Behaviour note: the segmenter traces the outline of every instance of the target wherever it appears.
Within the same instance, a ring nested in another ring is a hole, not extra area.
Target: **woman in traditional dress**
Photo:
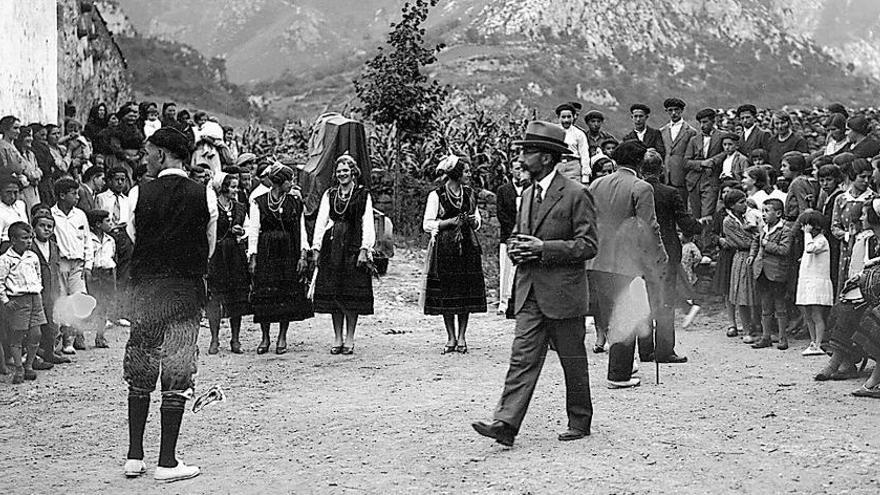
[[[372,203],[368,188],[358,183],[361,173],[354,158],[344,153],[336,161],[335,179],[337,184],[324,193],[319,208],[312,246],[315,253],[317,269],[313,298],[315,313],[331,313],[335,335],[334,343],[330,350],[331,354],[352,354],[354,350],[354,337],[359,315],[373,315],[373,296],[370,264],[375,237]],[[343,340],[343,323],[347,329]]]
[[[33,133],[31,127],[23,127],[19,136],[14,143],[16,147],[22,155],[23,171],[22,173],[26,180],[27,185],[22,187],[21,194],[21,199],[25,202],[27,209],[28,213],[33,206],[40,203],[40,199],[38,189],[38,185],[42,178],[42,172],[39,167],[36,156],[33,150]]]
[[[253,275],[253,288],[251,301],[255,322],[261,324],[262,340],[257,349],[258,355],[268,352],[270,345],[270,323],[279,323],[279,333],[276,345],[276,354],[284,354],[287,349],[287,332],[290,321],[299,321],[313,317],[312,305],[307,299],[303,278],[307,269],[307,253],[309,249],[303,214],[303,202],[289,193],[293,185],[294,171],[287,166],[276,164],[268,175],[272,185],[270,191],[256,198],[251,204],[248,240],[248,251],[250,268]]]
[[[462,183],[465,173],[465,161],[451,154],[440,162],[437,169],[444,177],[444,185],[429,194],[423,220],[423,229],[432,236],[428,254],[427,276],[424,294],[424,313],[428,315],[443,315],[448,338],[443,353],[459,352],[464,354],[468,351],[466,336],[469,314],[487,312],[485,284],[482,268],[481,251],[475,232],[481,226],[481,219],[473,190]]]
[[[850,265],[853,247],[857,236],[862,230],[862,211],[864,204],[874,196],[874,191],[869,187],[873,173],[870,165],[865,159],[855,159],[849,172],[851,182],[850,187],[836,198],[832,212],[831,234],[840,241],[841,250],[839,266],[830,268],[839,271],[838,280],[845,281],[860,271],[861,265],[851,269]]]
[[[246,217],[246,207],[237,201],[239,182],[238,176],[221,172],[214,180],[212,184],[218,195],[218,206],[217,237],[216,248],[209,264],[207,278],[209,297],[207,309],[211,338],[208,354],[217,354],[219,350],[219,327],[223,317],[229,317],[231,330],[230,351],[241,355],[240,334],[242,315],[247,314],[249,309],[250,278],[245,249],[242,239],[245,232],[243,227]]]
[[[864,264],[865,268],[845,282],[841,290],[840,302],[833,307],[830,320],[829,344],[823,346],[823,350],[831,354],[830,362],[814,377],[817,381],[854,379],[860,376],[856,364],[866,358],[874,360],[875,364],[872,374],[852,395],[861,397],[880,398],[880,367],[875,363],[880,362],[880,282],[880,259],[876,239],[880,238],[880,199],[873,199],[864,203],[865,223],[870,230],[859,235],[859,240],[866,245],[860,250],[865,258],[870,258]]]

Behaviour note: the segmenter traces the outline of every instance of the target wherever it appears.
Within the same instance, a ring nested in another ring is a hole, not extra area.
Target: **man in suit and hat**
[[[636,103],[631,106],[630,110],[634,128],[632,131],[623,137],[623,141],[632,140],[637,140],[643,143],[649,149],[655,149],[661,156],[665,156],[665,146],[660,131],[647,125],[647,121],[650,117],[651,109],[647,106],[640,103]]]
[[[737,109],[736,114],[742,126],[743,130],[740,137],[739,151],[746,157],[750,156],[753,150],[758,149],[766,149],[771,138],[771,134],[757,125],[757,119],[758,111],[754,104],[742,104]]]
[[[584,120],[587,126],[587,130],[586,134],[588,141],[590,155],[591,157],[601,152],[601,143],[608,139],[615,139],[612,135],[601,128],[605,120],[604,114],[597,110],[591,110],[584,116]]]
[[[687,190],[685,180],[686,173],[684,157],[690,140],[698,132],[682,118],[684,109],[686,105],[683,100],[674,97],[664,100],[664,109],[671,119],[660,130],[666,151],[664,162],[667,170],[667,183],[678,190],[683,201],[687,202]]]
[[[619,165],[616,171],[593,182],[589,188],[596,205],[599,246],[598,253],[590,266],[589,281],[593,284],[599,301],[596,310],[597,327],[608,328],[611,344],[609,352],[608,387],[614,389],[638,386],[641,380],[632,378],[637,326],[625,318],[613,318],[614,310],[620,308],[620,302],[636,276],[653,280],[659,279],[659,271],[668,261],[655,211],[654,194],[651,185],[638,177],[647,148],[641,141],[625,141],[613,152],[612,159]]]
[[[551,123],[536,121],[527,126],[525,139],[513,143],[521,147],[520,162],[532,179],[532,185],[524,191],[513,238],[508,253],[517,267],[514,294],[516,328],[504,390],[491,422],[482,421],[471,424],[477,432],[507,446],[511,446],[523,420],[545,360],[548,344],[552,343],[559,357],[565,376],[568,429],[557,437],[561,441],[575,440],[590,435],[592,408],[585,343],[585,316],[588,311],[587,282],[585,262],[597,254],[597,239],[594,204],[589,192],[581,185],[564,177],[556,171],[556,164],[568,150],[563,129]]]
[[[591,175],[589,146],[586,134],[574,124],[577,110],[571,103],[562,103],[556,109],[557,118],[565,133],[565,142],[569,151],[563,155],[563,159],[557,164],[557,171],[566,177],[578,182],[587,183]]]

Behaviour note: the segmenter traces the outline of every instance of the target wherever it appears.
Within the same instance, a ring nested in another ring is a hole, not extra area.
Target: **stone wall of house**
[[[5,1],[0,4],[0,114],[17,116],[25,122],[55,122],[59,114],[57,85],[58,77],[58,45],[56,7],[56,0],[30,0],[26,1]]]
[[[113,112],[123,103],[131,99],[131,86],[125,59],[99,10],[91,0],[57,0],[57,15],[58,107],[60,116],[69,115],[75,107],[75,117],[84,123],[91,106],[97,102],[105,102]]]

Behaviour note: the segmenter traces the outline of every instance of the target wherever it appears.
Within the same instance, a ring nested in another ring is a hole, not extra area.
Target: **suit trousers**
[[[566,386],[566,406],[568,417],[568,427],[585,432],[590,432],[593,411],[590,391],[586,348],[584,343],[585,333],[585,318],[551,319],[543,315],[531,291],[516,317],[515,336],[512,345],[510,364],[501,398],[494,414],[494,419],[502,421],[518,432],[529,405],[545,360],[549,342],[553,343],[563,369]]]
[[[688,203],[691,215],[698,219],[707,216],[712,216],[715,212],[718,199],[718,185],[717,180],[711,179],[711,170],[704,170],[698,182],[693,189],[688,191]]]
[[[647,335],[638,339],[639,356],[642,361],[647,361],[652,353],[656,359],[663,359],[674,355],[675,336],[674,321],[677,298],[677,282],[680,263],[668,262],[663,267],[657,278],[650,277],[646,282],[648,297],[653,321],[646,322],[650,330]]]
[[[614,328],[610,328],[611,316],[615,309],[615,304],[629,287],[635,277],[627,275],[598,271],[589,271],[589,279],[591,284],[595,284],[598,306],[596,314],[597,327],[608,329],[610,346],[609,351],[608,380],[615,381],[625,381],[631,379],[635,349],[636,337],[635,333]]]
[[[507,311],[508,304],[511,297],[515,274],[515,268],[507,253],[507,243],[500,243],[499,252],[499,298],[498,311],[502,313]]]

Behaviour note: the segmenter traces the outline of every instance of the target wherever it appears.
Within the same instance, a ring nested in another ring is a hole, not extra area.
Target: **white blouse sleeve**
[[[256,202],[251,200],[250,205],[249,223],[247,227],[248,245],[247,253],[249,257],[257,253],[258,240],[261,221],[260,210]]]
[[[475,207],[474,213],[476,221],[476,226],[474,230],[478,230],[480,229],[482,225],[482,221],[479,207]]]
[[[310,248],[308,240],[306,227],[304,213],[300,213],[300,232],[301,246],[301,250],[308,251]]]
[[[323,238],[327,229],[332,226],[332,221],[329,217],[330,202],[329,201],[329,190],[323,194],[320,204],[314,230],[312,244],[313,249],[320,251],[322,246]]]
[[[434,234],[439,228],[440,220],[437,219],[439,212],[440,205],[439,202],[439,198],[435,190],[429,193],[423,219],[423,230],[427,233]]]
[[[368,193],[367,196],[365,210],[362,220],[362,240],[361,249],[365,249],[369,251],[373,249],[376,239],[375,227],[373,210],[371,197]]]

